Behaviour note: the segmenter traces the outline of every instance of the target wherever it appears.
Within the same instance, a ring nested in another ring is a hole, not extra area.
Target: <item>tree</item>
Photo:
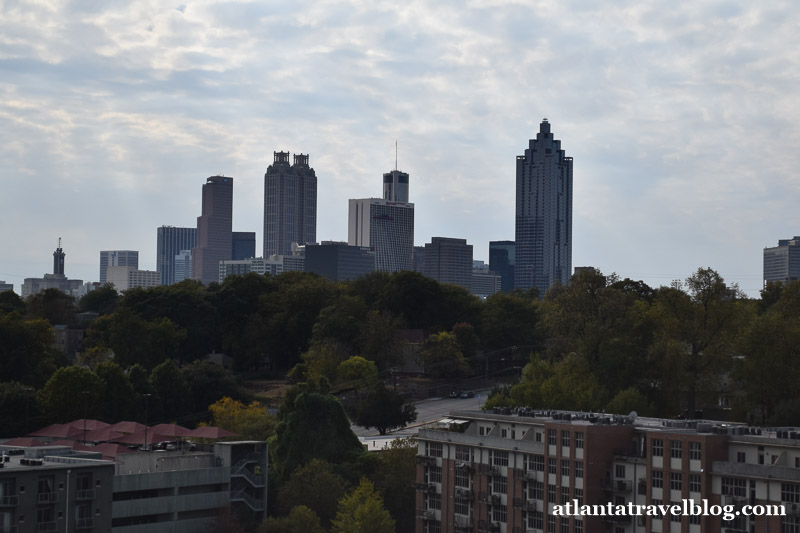
[[[17,313],[0,313],[0,377],[0,381],[17,381],[36,387],[42,386],[49,378],[58,365],[62,362],[53,346],[55,342],[52,326],[46,321],[42,319],[24,321]]]
[[[117,306],[120,297],[116,289],[111,284],[107,284],[88,293],[81,298],[78,303],[78,307],[81,312],[86,312],[88,311],[95,312],[101,315],[105,315],[113,313]]]
[[[344,480],[333,472],[330,464],[320,459],[313,459],[304,466],[298,468],[292,473],[287,481],[280,489],[278,496],[278,509],[281,514],[287,514],[297,505],[305,506],[314,512],[323,526],[328,527],[336,515],[338,502],[345,494],[347,488]]]
[[[416,478],[416,466],[417,444],[416,439],[410,437],[394,440],[378,454],[378,464],[373,475],[373,479],[376,488],[381,494],[386,508],[395,519],[397,531],[401,533],[413,533],[415,524],[414,515],[416,492],[415,484]]]
[[[37,417],[37,413],[33,389],[18,382],[0,382],[0,436],[10,438],[25,435],[37,427],[32,421]]]
[[[150,378],[157,401],[155,407],[151,401],[150,408],[157,407],[150,412],[155,416],[150,420],[174,420],[186,414],[191,401],[191,393],[186,381],[176,365],[172,360],[167,360],[153,369]]]
[[[340,500],[338,513],[332,525],[331,533],[395,533],[395,523],[388,511],[384,508],[382,498],[375,491],[373,484],[366,479],[362,479],[358,487],[351,493]]]
[[[441,332],[429,336],[417,354],[426,374],[436,377],[457,377],[469,373],[470,368],[459,347],[457,338],[453,333]]]
[[[102,419],[109,421],[127,420],[136,415],[137,396],[128,378],[117,364],[113,362],[107,361],[98,364],[94,370],[95,374],[102,380],[104,385],[102,407],[103,412]]]
[[[15,312],[24,315],[26,307],[25,301],[18,295],[12,291],[4,291],[0,293],[0,313],[8,313]]]
[[[530,299],[519,295],[500,293],[489,296],[484,302],[480,319],[479,334],[483,347],[492,351],[510,346],[532,346],[533,352],[541,342],[540,335],[538,331],[538,318],[537,311],[539,304],[538,299]]]
[[[272,436],[277,422],[275,416],[269,414],[267,407],[256,401],[246,405],[229,397],[224,397],[207,407],[212,415],[212,421],[214,425],[238,434],[241,439],[265,441]]]
[[[403,397],[399,394],[386,388],[382,382],[378,382],[361,400],[356,406],[353,418],[356,424],[368,428],[373,427],[377,429],[381,435],[385,435],[388,430],[404,427],[415,420],[417,416],[416,409],[413,404],[405,404]]]
[[[28,314],[33,318],[41,318],[47,320],[51,325],[69,324],[73,324],[75,309],[74,298],[70,296],[58,289],[50,288],[33,295],[26,300]]]
[[[336,373],[336,381],[341,385],[349,385],[356,389],[362,389],[370,387],[377,380],[378,374],[378,370],[375,363],[359,356],[353,356],[339,364]]]
[[[315,514],[313,510],[303,505],[299,505],[292,508],[288,515],[284,517],[268,517],[260,529],[261,533],[326,533],[320,524],[320,518]]]
[[[240,385],[239,381],[232,372],[213,362],[202,360],[197,360],[181,367],[180,372],[189,387],[191,402],[191,411],[196,412],[203,411],[212,403],[226,396],[241,399],[247,395]]]
[[[36,399],[40,411],[48,417],[50,421],[62,423],[81,418],[99,418],[102,414],[104,383],[96,374],[83,367],[72,366],[59,368],[37,394]]]

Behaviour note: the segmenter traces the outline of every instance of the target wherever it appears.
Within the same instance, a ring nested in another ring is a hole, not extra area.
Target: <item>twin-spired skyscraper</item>
[[[274,254],[292,255],[292,243],[304,244],[316,242],[317,180],[314,169],[309,167],[309,154],[295,154],[292,166],[289,162],[289,152],[274,152],[274,162],[267,169],[264,179],[264,214],[263,255],[265,259]]]
[[[561,142],[555,139],[550,130],[550,123],[544,118],[535,139],[530,140],[524,155],[517,156],[516,164],[515,287],[524,290],[536,287],[542,297],[555,282],[567,283],[572,271],[572,221],[573,161],[561,148]]]

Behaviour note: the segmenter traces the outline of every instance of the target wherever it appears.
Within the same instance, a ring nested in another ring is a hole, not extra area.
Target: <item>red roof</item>
[[[54,424],[29,434],[28,436],[39,437],[47,437],[73,439],[83,435],[83,430],[75,428],[67,424]]]
[[[158,424],[150,428],[152,432],[174,437],[178,437],[191,436],[192,430],[176,424]]]
[[[67,425],[83,430],[85,426],[86,431],[94,430],[104,428],[109,426],[109,424],[98,420],[90,419],[79,419],[68,423]]]
[[[190,436],[196,438],[217,439],[225,437],[229,437],[238,436],[238,434],[234,433],[218,427],[210,426],[206,426],[204,427],[200,427],[192,431]]]
[[[122,436],[126,433],[111,429],[107,428],[102,428],[93,430],[86,433],[86,440],[93,442],[106,442],[118,437]],[[81,436],[81,440],[83,440],[83,436]]]
[[[17,438],[11,439],[3,443],[0,443],[0,446],[32,447],[41,446],[45,446],[47,444],[33,438],[27,437],[19,437]]]
[[[148,444],[148,445],[164,441],[170,441],[174,440],[174,437],[158,433],[155,433],[149,429],[146,432],[143,430],[116,438],[111,440],[112,443],[135,444],[141,445]]]
[[[133,433],[144,429],[145,425],[137,422],[129,421],[122,421],[111,425],[106,428],[124,433]]]

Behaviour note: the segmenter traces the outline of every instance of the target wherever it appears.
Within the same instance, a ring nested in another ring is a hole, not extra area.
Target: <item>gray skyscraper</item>
[[[489,269],[495,272],[501,279],[501,292],[511,292],[514,288],[515,254],[515,245],[514,241],[490,241],[489,246]]]
[[[792,281],[800,280],[800,236],[796,236],[791,239],[780,239],[777,247],[764,248],[763,253],[763,272],[764,286],[768,282],[780,282],[785,285]]]
[[[207,183],[203,185],[202,200],[202,214],[197,220],[197,244],[192,253],[192,278],[201,281],[205,284],[218,281],[219,271],[219,262],[230,259],[232,248],[232,214],[233,192],[233,178],[221,176],[207,177]]]
[[[366,199],[349,199],[348,242],[350,246],[368,247],[375,252],[375,271],[396,272],[404,270],[413,270],[414,212],[414,204],[409,203],[391,202],[385,199],[370,198]]]
[[[274,162],[267,169],[264,179],[264,220],[263,253],[264,259],[274,254],[291,255],[293,241],[301,245],[316,242],[317,179],[313,168],[309,167],[309,156],[305,154],[294,155],[294,163],[289,166],[289,152],[274,152]]]
[[[384,191],[383,198],[390,201],[408,203],[409,199],[409,174],[396,170],[383,174],[383,183]]]
[[[434,237],[425,246],[423,274],[440,282],[454,284],[470,290],[472,280],[473,258],[473,246],[467,244],[466,239]]]
[[[196,246],[197,238],[197,228],[162,226],[157,229],[157,269],[161,274],[161,285],[170,285],[174,283],[176,278],[175,273],[175,260],[182,250],[191,250]],[[191,278],[191,270],[180,277],[179,282],[186,278]]]
[[[99,280],[102,286],[107,283],[107,271],[108,267],[118,266],[123,267],[128,266],[138,270],[138,251],[123,250],[100,251],[100,263]]]
[[[521,289],[538,288],[541,296],[556,282],[566,284],[571,274],[573,158],[565,156],[559,140],[555,140],[547,120],[543,118],[537,138],[530,140],[524,155],[518,156],[516,171],[515,287]]]
[[[233,232],[232,239],[232,245],[231,260],[241,260],[255,257],[255,250],[256,236],[255,232]]]

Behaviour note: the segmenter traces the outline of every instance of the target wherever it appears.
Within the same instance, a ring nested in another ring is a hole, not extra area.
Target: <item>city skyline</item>
[[[761,285],[762,249],[799,232],[800,216],[792,202],[800,192],[798,144],[800,109],[792,98],[798,71],[798,37],[792,26],[800,8],[793,6],[743,6],[685,2],[663,9],[642,3],[512,5],[450,4],[339,8],[323,5],[285,6],[190,4],[169,7],[138,2],[128,5],[60,8],[43,4],[5,7],[0,27],[9,40],[0,43],[0,147],[0,228],[0,278],[19,288],[23,279],[51,271],[51,254],[59,236],[68,255],[67,277],[95,280],[99,250],[139,249],[141,268],[156,268],[153,229],[165,225],[192,227],[200,210],[197,185],[208,175],[223,174],[237,179],[235,229],[262,228],[264,163],[275,149],[312,154],[319,181],[318,240],[346,240],[348,198],[381,197],[376,178],[394,166],[396,140],[398,169],[414,176],[415,245],[421,246],[433,236],[464,238],[475,246],[475,259],[488,260],[488,241],[514,239],[514,158],[545,115],[580,165],[574,186],[572,266],[590,266],[659,286],[708,266],[755,297]]]

